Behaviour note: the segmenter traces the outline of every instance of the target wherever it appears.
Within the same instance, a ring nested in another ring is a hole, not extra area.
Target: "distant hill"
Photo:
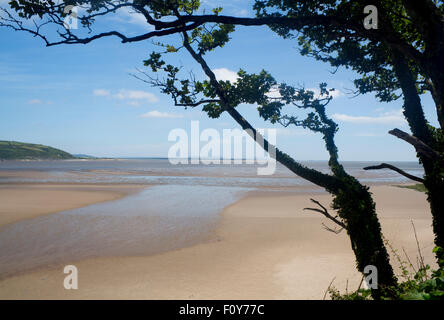
[[[85,154],[72,154],[75,158],[84,159],[98,159],[98,157],[93,156]]]
[[[7,160],[14,160],[37,159],[72,159],[75,157],[70,154],[64,151],[58,149],[43,145],[26,143],[11,141],[0,141],[0,159]]]

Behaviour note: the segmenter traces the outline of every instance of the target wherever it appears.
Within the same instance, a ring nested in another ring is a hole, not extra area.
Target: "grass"
[[[395,185],[396,187],[403,188],[412,189],[421,192],[426,192],[427,190],[423,183],[417,183],[419,184],[409,185]]]
[[[70,154],[64,151],[58,149],[43,145],[26,143],[11,141],[0,141],[0,159],[5,160],[21,160],[44,159],[72,159],[75,157]]]

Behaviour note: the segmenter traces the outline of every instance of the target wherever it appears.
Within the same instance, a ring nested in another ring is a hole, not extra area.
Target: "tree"
[[[42,39],[49,46],[64,44],[85,44],[104,37],[119,37],[123,43],[142,41],[153,38],[193,30],[207,23],[215,23],[250,26],[268,25],[282,37],[293,39],[295,32],[300,34],[301,53],[329,63],[335,67],[344,66],[355,70],[361,75],[355,82],[359,94],[374,92],[381,101],[388,102],[404,97],[404,113],[413,135],[395,130],[390,131],[401,138],[414,146],[419,160],[425,171],[424,183],[426,187],[432,215],[436,246],[444,247],[444,199],[441,195],[444,188],[444,135],[443,131],[444,117],[444,43],[443,0],[360,0],[356,1],[310,0],[255,0],[256,17],[248,18],[221,15],[218,7],[210,14],[199,14],[199,0],[103,1],[61,1],[56,4],[53,0],[10,1],[11,7],[19,14],[18,18],[4,9],[0,24],[14,29],[28,32]],[[127,36],[115,30],[90,35],[96,19],[123,8],[128,8],[142,14],[155,30],[135,36]],[[84,14],[79,16],[79,20],[89,33],[74,32],[64,24],[64,19],[70,12],[63,12],[67,5],[75,5],[84,8]],[[425,118],[419,94],[430,93],[434,101],[440,127],[434,129]],[[365,17],[364,8],[368,5],[374,5],[378,10],[378,28],[367,30],[363,23]],[[58,26],[55,41],[42,31],[49,25]],[[40,18],[32,29],[23,24],[23,19],[32,19],[36,17]],[[402,174],[402,170],[395,170]]]
[[[435,244],[440,247],[444,247],[444,200],[442,196],[444,189],[444,114],[443,110],[444,100],[444,6],[442,1],[425,0],[420,2],[409,0],[377,1],[342,1],[338,4],[331,1],[310,1],[310,5],[297,1],[279,1],[256,1],[255,7],[259,17],[279,17],[286,18],[290,16],[295,19],[309,15],[315,7],[317,15],[334,18],[340,23],[333,26],[322,24],[315,26],[294,27],[276,23],[270,27],[283,37],[291,37],[294,30],[301,31],[298,41],[301,46],[301,53],[329,63],[335,67],[345,66],[357,71],[361,77],[355,80],[358,94],[375,92],[380,101],[390,102],[402,96],[404,100],[403,111],[413,136],[394,128],[389,133],[409,143],[415,148],[419,161],[424,166],[425,175],[423,182],[427,189],[433,220],[433,228],[435,235]],[[420,94],[430,93],[434,101],[438,120],[440,127],[436,128],[430,125],[424,115]],[[363,31],[362,18],[363,8],[370,4],[377,5],[379,18],[378,29]]]
[[[301,53],[329,63],[335,67],[343,66],[354,69],[362,76],[354,81],[359,94],[375,92],[380,101],[389,102],[404,97],[404,114],[413,135],[393,129],[391,133],[409,143],[415,148],[419,162],[423,165],[425,173],[424,181],[432,213],[435,244],[439,247],[444,248],[444,199],[442,195],[444,188],[444,60],[444,1],[389,0],[379,1],[367,0],[349,1],[316,0],[312,1],[294,0],[256,0],[254,8],[257,14],[256,18],[246,18],[218,15],[185,15],[168,22],[156,21],[152,22],[158,30],[169,30],[194,23],[211,22],[250,26],[257,25],[267,25],[283,38],[293,38],[295,32],[299,33],[298,41],[301,47]],[[430,93],[434,101],[438,120],[440,127],[435,128],[429,124],[424,115],[420,94]],[[365,17],[364,8],[368,5],[374,5],[378,8],[379,20],[377,29],[366,30],[363,23]]]
[[[156,30],[132,37],[127,36],[115,30],[97,34],[80,36],[64,24],[64,18],[70,13],[65,11],[65,5],[88,5],[88,1],[64,1],[58,4],[51,1],[10,1],[11,7],[18,13],[17,17],[5,10],[1,24],[17,30],[28,32],[43,39],[48,46],[63,44],[85,44],[100,38],[111,36],[119,37],[124,42],[144,41],[153,37],[179,33],[183,35],[183,46],[201,67],[210,80],[202,82],[187,79],[177,79],[179,68],[165,63],[159,53],[153,53],[145,63],[155,72],[162,71],[169,77],[165,83],[149,77],[147,81],[162,88],[163,92],[172,96],[176,104],[193,107],[204,104],[203,109],[211,117],[218,117],[222,112],[226,112],[258,141],[263,141],[262,145],[264,149],[274,154],[277,160],[296,174],[327,190],[334,195],[333,208],[338,210],[338,216],[333,218],[323,206],[323,214],[347,230],[356,258],[358,271],[363,272],[366,265],[375,265],[378,269],[380,288],[387,288],[395,285],[396,281],[382,237],[374,203],[368,188],[347,173],[339,162],[337,149],[334,141],[337,125],[326,115],[325,108],[331,99],[325,83],[320,85],[320,95],[315,98],[313,92],[279,83],[265,71],[257,75],[240,70],[237,84],[216,80],[215,76],[203,58],[204,54],[229,42],[229,33],[235,29],[230,22],[247,25],[269,24],[274,28],[298,29],[308,25],[315,26],[342,23],[349,25],[347,21],[339,20],[335,17],[309,14],[294,19],[292,15],[282,16],[265,16],[252,19],[220,16],[220,9],[214,9],[213,15],[193,15],[199,7],[199,1],[171,1],[95,1],[85,8],[85,15],[79,17],[80,22],[90,32],[95,19],[124,7],[131,8],[144,15],[148,23],[154,25]],[[305,167],[263,139],[257,139],[260,134],[239,113],[235,107],[242,103],[255,103],[259,105],[258,111],[263,118],[274,123],[278,122],[286,126],[292,125],[301,126],[322,134],[330,158],[328,163],[333,174],[327,174]],[[284,104],[311,111],[303,121],[291,115],[281,113]],[[51,40],[42,30],[48,23],[59,27],[57,40]],[[35,24],[35,28],[28,28],[22,21],[34,17],[46,19]],[[278,87],[280,98],[270,98],[267,94],[269,90]],[[166,44],[166,52],[175,52],[181,49]],[[209,29],[205,24],[209,22],[217,23]],[[379,297],[382,291],[374,290],[374,296]],[[175,19],[161,20],[166,17]]]
[[[163,72],[167,76],[166,80],[160,80],[145,72],[145,81],[151,85],[160,87],[162,92],[171,96],[176,106],[193,107],[201,105],[210,118],[217,118],[225,111],[267,151],[278,161],[299,176],[325,189],[334,196],[333,207],[339,213],[335,218],[321,205],[315,201],[322,209],[310,209],[321,213],[347,231],[356,258],[358,271],[363,272],[366,265],[374,265],[378,268],[379,282],[382,288],[395,286],[396,281],[382,237],[381,230],[374,203],[368,188],[347,173],[338,160],[338,151],[334,141],[337,125],[326,113],[326,107],[332,98],[326,84],[320,84],[320,93],[316,98],[313,92],[285,84],[280,84],[266,71],[256,74],[249,74],[242,70],[238,72],[239,79],[234,84],[227,81],[218,81],[204,58],[205,53],[229,41],[228,34],[233,29],[225,24],[209,29],[201,26],[192,31],[191,38],[186,31],[183,31],[183,48],[175,48],[168,45],[165,53],[186,49],[210,79],[202,82],[179,78],[180,69],[163,61],[161,53],[153,52],[145,62],[154,72]],[[332,174],[325,174],[304,166],[268,142],[235,108],[242,103],[257,104],[259,115],[265,120],[285,126],[294,125],[322,134],[329,157],[329,164]],[[292,115],[282,113],[282,108],[287,105],[310,111],[305,119],[301,120]],[[278,90],[280,96],[272,98],[268,95],[272,89]],[[381,292],[376,290],[373,297],[379,297]]]

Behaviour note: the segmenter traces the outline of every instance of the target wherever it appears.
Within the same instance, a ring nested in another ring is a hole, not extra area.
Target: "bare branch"
[[[334,281],[336,277],[333,277],[333,278],[330,283],[325,292],[323,298],[324,301],[326,297],[326,296],[330,289],[332,284]]]
[[[111,2],[107,2],[104,11],[79,18],[89,28],[88,22],[96,17],[105,15],[114,12],[118,9],[124,7],[129,7],[142,14],[150,25],[155,26],[155,31],[136,37],[126,37],[116,31],[112,31],[99,34],[89,38],[81,38],[75,37],[75,41],[65,42],[67,41],[51,42],[50,45],[81,43],[86,43],[107,36],[116,36],[122,39],[123,42],[141,41],[152,37],[182,32],[184,30],[190,30],[206,23],[214,23],[240,25],[249,26],[276,25],[288,27],[293,30],[298,30],[306,26],[316,26],[320,25],[337,27],[349,37],[350,36],[373,40],[382,41],[396,48],[424,67],[425,61],[424,55],[410,44],[400,39],[390,30],[372,30],[372,32],[367,32],[361,24],[334,16],[313,15],[298,17],[274,16],[257,17],[251,18],[220,15],[200,15],[188,14],[182,16],[178,15],[177,8],[170,8],[176,11],[176,20],[170,21],[163,21],[154,19],[143,5],[134,3],[126,3],[114,4]],[[48,14],[58,14],[55,10],[58,6],[49,7]],[[31,33],[35,33],[34,29]]]
[[[424,179],[414,176],[392,165],[385,163],[380,163],[382,164],[375,166],[371,166],[365,167],[362,169],[367,170],[372,170],[385,169],[389,169],[395,171],[404,176],[412,180],[422,183],[424,183]]]
[[[185,24],[173,28],[160,30],[151,31],[143,34],[131,37],[125,35],[120,32],[115,30],[96,34],[89,37],[80,37],[74,34],[64,25],[64,21],[58,16],[54,14],[48,14],[48,21],[38,27],[31,29],[24,26],[22,21],[15,18],[4,8],[0,8],[6,15],[8,17],[0,17],[0,26],[9,27],[16,31],[24,31],[42,39],[48,47],[64,44],[87,44],[91,42],[102,38],[114,36],[120,38],[122,43],[127,43],[143,41],[155,37],[159,37],[179,33],[185,31],[193,30],[203,24],[203,22],[197,22],[186,25]],[[40,32],[40,27],[49,23],[61,26],[63,31],[57,31],[58,35],[62,40],[53,42]],[[110,12],[114,11],[114,9],[109,11]],[[84,17],[79,19],[85,19]]]
[[[416,151],[431,159],[439,159],[440,157],[439,153],[432,149],[432,148],[416,137],[409,134],[399,129],[395,128],[395,129],[389,131],[388,133],[397,137],[407,142],[415,147]]]
[[[310,200],[314,203],[318,205],[321,209],[315,208],[305,208],[302,210],[309,210],[317,212],[323,215],[341,227],[342,228],[338,230],[327,227],[325,224],[322,224],[326,230],[332,232],[336,233],[336,234],[340,232],[344,229],[347,229],[345,224],[341,221],[337,219],[337,216],[332,216],[324,206],[318,201],[311,198]]]
[[[417,246],[418,251],[419,255],[419,269],[425,268],[425,266],[424,259],[422,255],[420,246],[417,235],[415,226],[413,222],[413,220],[411,220],[411,222],[413,229]]]

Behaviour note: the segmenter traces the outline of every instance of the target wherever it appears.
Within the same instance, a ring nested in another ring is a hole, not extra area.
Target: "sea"
[[[266,165],[240,163],[238,164],[171,164],[168,159],[108,159],[104,160],[76,160],[34,161],[0,161],[0,183],[16,182],[43,183],[89,183],[171,185],[227,186],[270,188],[289,188],[301,186],[312,186],[311,183],[297,176],[285,167],[278,163],[274,175],[257,175],[257,169]],[[364,167],[378,164],[381,162],[351,161],[344,161],[343,164],[348,173],[359,179],[362,183],[371,185],[386,184],[397,184],[409,182],[408,179],[391,170],[363,170]],[[422,177],[423,173],[422,166],[415,162],[391,162],[389,163],[400,168],[411,174]],[[27,177],[14,177],[2,176],[1,172],[8,171],[32,171],[44,173],[44,177],[31,178]],[[329,174],[328,161],[300,161],[303,165]]]

